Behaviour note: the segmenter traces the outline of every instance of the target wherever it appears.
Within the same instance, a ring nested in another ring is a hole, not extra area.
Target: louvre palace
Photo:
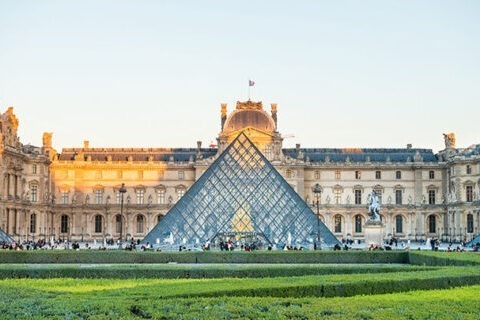
[[[269,113],[262,102],[241,101],[228,113],[226,103],[220,106],[219,132],[216,145],[203,148],[201,141],[193,148],[91,148],[88,141],[83,141],[83,146],[56,150],[52,146],[53,133],[44,132],[41,146],[23,145],[17,134],[19,123],[12,107],[0,114],[1,156],[0,224],[3,237],[10,237],[18,241],[55,238],[76,241],[98,241],[148,238],[152,242],[167,241],[198,242],[231,232],[251,232],[257,225],[270,241],[288,242],[297,237],[309,242],[318,237],[331,242],[337,239],[364,240],[364,225],[367,218],[367,195],[374,189],[382,203],[381,218],[386,228],[386,235],[405,240],[420,240],[433,237],[446,241],[468,241],[478,234],[480,227],[480,144],[457,149],[454,133],[439,135],[445,142],[445,148],[436,154],[430,149],[406,147],[401,148],[303,148],[298,143],[295,148],[284,148],[282,136],[277,125],[277,104],[271,104]],[[223,220],[222,210],[232,212]],[[162,226],[172,229],[163,233]]]

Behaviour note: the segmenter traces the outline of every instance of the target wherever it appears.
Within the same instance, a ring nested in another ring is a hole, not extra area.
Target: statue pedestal
[[[385,234],[385,225],[380,221],[377,222],[367,221],[365,225],[364,224],[365,243],[366,249],[370,249],[371,245],[379,247],[382,247]]]

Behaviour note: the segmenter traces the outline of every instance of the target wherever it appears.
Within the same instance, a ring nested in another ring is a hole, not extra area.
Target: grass
[[[0,315],[5,319],[134,319],[142,318],[173,319],[479,319],[480,307],[480,282],[479,255],[464,253],[438,253],[412,252],[410,256],[418,265],[272,265],[181,265],[149,264],[97,265],[82,266],[71,264],[36,265],[10,264],[0,265]],[[92,269],[97,278],[81,272]],[[155,278],[146,279],[142,276],[154,272]],[[65,277],[68,271],[79,276],[74,278]],[[364,261],[368,255],[356,255]],[[47,279],[42,279],[41,273],[46,271]],[[276,255],[277,263],[282,256]],[[286,252],[289,260],[293,256]],[[39,278],[30,279],[25,276]]]

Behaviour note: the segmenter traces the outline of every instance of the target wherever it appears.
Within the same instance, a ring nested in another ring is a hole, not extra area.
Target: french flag
[[[251,87],[255,85],[255,82],[253,80],[249,80],[249,86]]]

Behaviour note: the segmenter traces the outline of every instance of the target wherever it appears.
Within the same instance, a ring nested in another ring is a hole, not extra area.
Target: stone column
[[[6,195],[7,197],[10,196],[11,192],[10,194],[10,175],[11,174],[7,173],[6,182]]]

